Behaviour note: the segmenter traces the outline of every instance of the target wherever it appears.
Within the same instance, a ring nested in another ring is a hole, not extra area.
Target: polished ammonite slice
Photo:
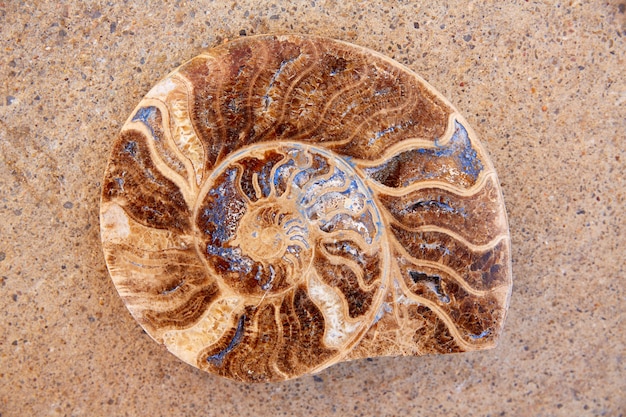
[[[280,381],[312,373],[342,361],[375,356],[463,352],[493,347],[502,330],[511,288],[510,239],[503,201],[496,174],[488,156],[462,116],[424,80],[403,66],[371,50],[331,39],[297,35],[247,37],[218,46],[186,62],[151,89],[126,122],[113,147],[104,178],[100,214],[102,241],[110,276],[129,310],[149,335],[187,363],[210,372],[241,381]]]

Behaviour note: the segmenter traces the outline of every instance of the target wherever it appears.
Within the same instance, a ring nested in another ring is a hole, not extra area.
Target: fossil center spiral
[[[285,236],[281,229],[271,224],[264,228],[262,223],[255,223],[248,227],[241,227],[241,233],[243,238],[240,244],[244,252],[254,259],[259,261],[265,259],[276,259],[284,252],[285,246]],[[256,220],[263,220],[260,214],[256,216]]]
[[[274,201],[266,202],[246,213],[242,219],[234,244],[238,244],[244,252],[254,260],[261,262],[278,260],[295,250],[294,245],[302,245],[306,238],[302,227],[298,227],[302,222],[295,210],[285,209],[283,204],[290,202],[286,199],[278,199]]]
[[[233,154],[218,167],[203,189],[204,196],[198,210],[197,224],[203,246],[198,249],[205,255],[210,266],[230,289],[241,295],[264,297],[282,294],[300,284],[306,285],[317,251],[334,252],[334,256],[348,256],[356,259],[363,254],[371,254],[380,244],[381,218],[367,189],[349,164],[329,151],[298,143],[255,145]]]

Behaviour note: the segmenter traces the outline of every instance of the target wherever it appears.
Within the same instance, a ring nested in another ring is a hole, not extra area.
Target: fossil
[[[184,63],[151,89],[132,113],[114,143],[104,177],[100,213],[101,235],[107,266],[117,290],[132,314],[150,336],[186,363],[219,375],[241,381],[279,381],[314,373],[339,362],[368,357],[455,353],[494,347],[502,329],[511,289],[510,239],[503,200],[494,168],[476,135],[451,104],[415,73],[389,58],[365,48],[330,39],[298,35],[264,36],[242,38],[213,48]]]

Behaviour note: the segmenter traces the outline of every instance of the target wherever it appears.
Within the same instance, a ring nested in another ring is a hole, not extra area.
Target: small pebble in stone
[[[73,208],[73,203],[68,201],[67,203],[66,201],[63,205],[64,208],[69,209]]]
[[[6,255],[5,252],[0,252],[0,262],[4,261],[6,259]]]

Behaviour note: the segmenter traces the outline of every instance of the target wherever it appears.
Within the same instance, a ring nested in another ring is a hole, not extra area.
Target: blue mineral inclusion
[[[375,136],[369,139],[368,144],[368,145],[372,146],[378,139],[388,133],[390,133],[396,130],[396,126],[391,126],[381,131],[375,133]]]
[[[268,173],[266,169],[263,169],[258,177],[258,183],[261,185],[263,197],[267,197],[269,196],[271,192],[271,188],[270,183],[268,180]]]
[[[455,120],[455,129],[454,133],[448,142],[444,146],[435,140],[435,148],[423,148],[407,151],[401,154],[395,156],[392,160],[381,165],[365,169],[369,176],[375,177],[380,172],[404,159],[409,160],[416,158],[434,159],[439,158],[451,158],[454,166],[458,167],[459,170],[470,177],[475,181],[482,171],[484,167],[468,136],[468,132],[461,123]],[[425,179],[431,179],[440,177],[442,173],[439,169],[431,172],[422,171],[417,173],[415,177],[406,179],[402,186],[407,186],[413,182]],[[378,133],[388,133],[388,129]]]
[[[227,180],[217,188],[209,190],[209,195],[215,197],[215,201],[209,207],[204,209],[203,214],[205,218],[205,224],[215,224],[215,230],[214,232],[205,231],[206,234],[210,235],[212,244],[219,247],[232,238],[234,231],[229,225],[229,220],[232,220],[233,211],[239,217],[243,215],[243,211],[244,203],[238,200],[232,199],[233,191],[233,184],[236,178],[237,171],[233,167],[226,172]],[[243,210],[237,210],[238,207]]]
[[[136,156],[137,150],[137,143],[134,141],[129,141],[124,147],[124,152],[129,154],[130,156],[134,158]]]
[[[466,130],[462,124],[455,120],[455,131],[448,144],[444,146],[436,145],[436,149],[418,149],[417,152],[423,155],[438,157],[452,157],[456,161],[462,172],[472,177],[475,181],[484,167],[478,157],[477,152],[473,149]]]
[[[283,72],[285,67],[289,64],[296,60],[294,58],[287,60],[283,60],[278,70],[274,74],[271,79],[265,95],[263,96],[264,110],[267,111],[269,107],[273,100],[269,95],[269,91],[274,87],[274,84],[279,75]]]
[[[486,329],[479,334],[470,334],[469,337],[474,340],[478,340],[483,338],[487,336],[491,333],[490,329]]]
[[[246,318],[245,314],[241,316],[238,322],[237,328],[234,335],[232,339],[229,343],[226,348],[216,354],[207,357],[207,362],[216,366],[221,366],[223,361],[224,357],[236,347],[241,341],[243,337],[244,329],[244,323]]]
[[[291,158],[289,161],[283,164],[276,169],[273,181],[275,189],[278,190],[279,187],[283,178],[284,177],[289,174],[289,171],[294,168],[295,164],[295,163]]]
[[[132,121],[139,121],[146,125],[150,131],[154,140],[159,140],[155,136],[154,131],[151,124],[156,114],[157,109],[153,105],[148,107],[143,107],[138,110],[132,119]]]
[[[242,256],[241,250],[238,248],[227,247],[225,248],[212,245],[207,245],[206,251],[208,255],[217,256],[221,258],[228,263],[228,271],[249,274],[252,270],[253,261],[249,258],[245,256]]]
[[[462,207],[458,209],[448,204],[447,199],[445,201],[429,200],[423,201],[419,201],[415,203],[408,207],[408,211],[428,210],[426,211],[437,211],[445,213],[449,213],[458,214],[465,218],[468,216],[464,208]]]
[[[148,106],[150,107],[143,107],[138,110],[132,120],[133,121],[141,121],[145,123],[147,123],[149,119],[153,117],[156,112],[156,107],[152,106]]]

